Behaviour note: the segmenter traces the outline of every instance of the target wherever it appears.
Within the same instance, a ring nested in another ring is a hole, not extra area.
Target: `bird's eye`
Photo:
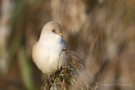
[[[52,32],[55,33],[57,31],[53,29]]]

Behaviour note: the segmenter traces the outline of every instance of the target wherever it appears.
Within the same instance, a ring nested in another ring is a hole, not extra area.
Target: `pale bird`
[[[56,68],[59,68],[67,62],[66,59],[67,57],[65,53],[61,53],[62,49],[65,49],[67,46],[64,40],[63,41],[63,36],[61,27],[59,23],[55,21],[51,21],[44,25],[44,26],[41,33],[39,40],[34,46],[32,52],[32,56],[33,60],[36,65],[42,72],[46,74],[50,74],[53,71],[58,69]]]

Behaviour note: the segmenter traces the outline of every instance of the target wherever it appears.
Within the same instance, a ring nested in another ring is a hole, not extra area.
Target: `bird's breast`
[[[37,43],[34,48],[33,51],[33,57],[34,61],[40,70],[45,73],[47,72],[51,72],[52,70],[56,70],[59,64],[59,68],[62,64],[63,65],[64,61],[65,62],[64,58],[65,60],[65,56],[62,52],[62,54],[60,54],[62,49],[65,47],[63,45],[58,43],[59,44],[55,43],[47,43],[45,44]]]

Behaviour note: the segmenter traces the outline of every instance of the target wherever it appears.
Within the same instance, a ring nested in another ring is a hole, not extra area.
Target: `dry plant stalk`
[[[68,54],[68,59],[70,59],[69,63],[67,63],[67,64],[63,66],[59,69],[53,72],[51,73],[53,74],[50,74],[42,89],[42,90],[79,90],[77,89],[82,90],[98,90],[99,88],[99,83],[95,81],[94,81],[90,83],[86,83],[86,81],[79,82],[80,84],[80,86],[76,89],[74,87],[76,83],[80,77],[79,76],[80,72],[82,72],[85,68],[84,62],[78,57],[76,53],[68,49],[64,49],[61,51],[66,53],[67,56]],[[91,78],[88,78],[88,80],[89,82]]]
[[[76,53],[68,49],[63,49],[62,52],[63,54],[63,52],[67,54],[65,55],[67,55],[69,60],[71,61],[69,62],[65,65],[63,66],[59,69],[53,72],[51,73],[53,74],[50,74],[46,82],[45,83],[44,88],[43,86],[43,90],[55,90],[53,89],[60,90],[70,90],[73,85],[74,85],[75,81],[76,77],[77,79],[78,73],[79,71],[84,68],[84,64],[82,60],[78,57]]]

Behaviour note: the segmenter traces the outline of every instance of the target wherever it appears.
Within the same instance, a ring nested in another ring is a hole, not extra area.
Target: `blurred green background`
[[[40,89],[44,81],[44,75],[38,69],[35,65],[32,60],[31,53],[33,45],[37,42],[41,32],[43,25],[50,21],[54,20],[60,23],[62,27],[65,40],[71,48],[74,51],[85,61],[86,65],[86,70],[90,73],[83,77],[91,77],[103,84],[100,86],[100,90],[135,90],[135,0],[0,0],[0,90],[34,90]],[[117,84],[113,86],[112,83]]]

